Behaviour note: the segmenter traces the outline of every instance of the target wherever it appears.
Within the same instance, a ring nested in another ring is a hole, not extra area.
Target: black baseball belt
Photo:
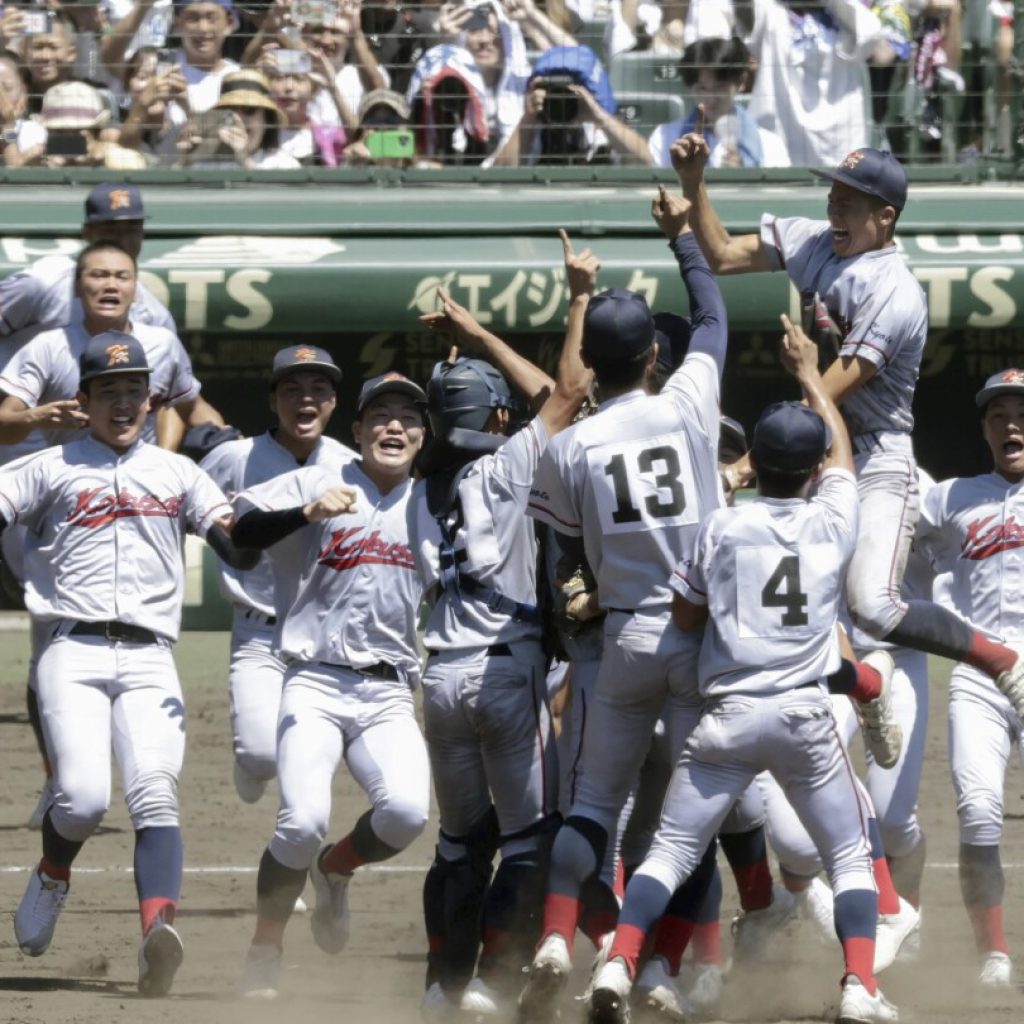
[[[150,630],[142,627],[117,621],[78,621],[72,626],[67,635],[86,636],[98,636],[113,642],[123,642],[141,644],[156,644],[160,639],[157,634]]]

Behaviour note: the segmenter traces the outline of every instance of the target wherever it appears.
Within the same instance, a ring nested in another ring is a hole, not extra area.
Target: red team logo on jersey
[[[109,493],[101,495],[102,487],[79,491],[76,505],[64,520],[73,526],[95,529],[120,518],[139,517],[161,517],[171,519],[178,518],[185,499],[184,493],[163,499],[151,494],[145,494],[137,497],[123,490],[116,495]]]
[[[395,566],[404,569],[415,570],[411,549],[403,543],[388,543],[380,538],[380,530],[375,530],[368,536],[361,536],[361,528],[356,527],[334,531],[328,543],[318,555],[318,563],[339,572],[351,569],[361,564],[379,564]]]
[[[1003,522],[988,527],[997,517],[993,514],[968,524],[967,534],[962,545],[962,557],[968,560],[983,560],[1008,550],[1024,547],[1024,523],[1018,523],[1012,514]]]

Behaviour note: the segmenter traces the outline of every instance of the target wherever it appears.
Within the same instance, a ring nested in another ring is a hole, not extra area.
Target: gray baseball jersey
[[[717,465],[719,377],[714,361],[705,354],[691,353],[657,397],[635,390],[602,403],[598,413],[570,427],[554,438],[539,464],[527,512],[565,535],[583,537],[587,559],[596,578],[603,608],[630,610],[667,605],[672,597],[667,581],[677,562],[690,555],[700,521],[724,503]]]
[[[332,438],[322,437],[305,462],[300,464],[293,454],[277,442],[272,430],[257,437],[240,439],[219,445],[204,458],[200,465],[232,501],[242,491],[305,466],[318,466],[337,476],[345,464],[358,456],[356,452]],[[234,605],[257,610],[268,616],[274,616],[274,578],[269,556],[264,552],[256,569],[244,572],[219,562],[220,589],[224,597]]]
[[[358,492],[355,512],[307,525],[267,550],[274,570],[276,627],[275,646],[282,657],[364,669],[383,661],[397,668],[411,687],[418,684],[420,669],[416,632],[422,590],[409,544],[408,514],[412,484],[409,480],[382,496],[356,459],[334,472],[315,465],[281,475],[240,493],[236,501],[239,518],[252,508],[281,510],[302,506],[321,497],[329,488],[345,484]]]
[[[835,631],[845,570],[856,544],[859,502],[855,478],[846,470],[832,469],[823,473],[817,494],[811,500],[759,498],[753,502],[713,513],[700,529],[693,559],[682,562],[673,572],[671,586],[691,603],[708,606],[709,618],[700,654],[699,673],[701,694],[713,698],[732,693],[778,694],[820,679],[839,668],[840,656]]]
[[[842,404],[842,411],[852,435],[891,431],[909,433],[914,425],[911,406],[927,336],[928,322],[927,302],[923,290],[895,245],[842,259],[833,254],[830,223],[802,218],[779,218],[767,213],[761,219],[761,245],[778,269],[785,269],[802,294],[818,293],[844,338],[839,356],[865,358],[877,368],[875,376]]]
[[[172,640],[178,635],[184,589],[183,536],[187,531],[203,536],[214,521],[231,515],[231,508],[222,492],[191,460],[141,441],[121,455],[91,436],[23,458],[0,469],[0,510],[8,523],[23,523],[34,536],[26,561],[26,606],[33,616],[45,620],[118,621],[143,627]]]
[[[0,377],[0,391],[18,398],[31,408],[54,401],[73,398],[79,390],[79,358],[91,338],[82,324],[72,324],[65,327],[43,332],[24,345],[10,358]],[[156,436],[155,421],[157,408],[194,399],[200,393],[200,383],[193,377],[191,362],[176,334],[161,327],[140,323],[130,325],[130,333],[142,344],[150,370],[150,392],[154,399],[154,409],[147,418],[143,439],[152,443]],[[47,442],[51,444],[70,439],[67,432],[43,432]]]
[[[535,418],[493,453],[478,458],[458,486],[462,520],[455,538],[456,557],[462,570],[483,585],[517,602],[536,605],[537,542],[533,525],[524,514],[540,456],[549,442],[547,432],[540,418]],[[442,592],[431,610],[425,629],[424,644],[430,650],[447,650],[490,646],[496,643],[541,638],[540,625],[517,620],[504,612],[492,610],[481,600],[464,593],[463,614],[458,613],[449,594]],[[417,568],[427,588],[439,581],[440,528],[427,507],[425,483],[420,482],[414,493],[413,546]]]

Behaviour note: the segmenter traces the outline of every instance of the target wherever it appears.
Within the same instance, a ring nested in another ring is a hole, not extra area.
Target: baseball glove
[[[802,294],[801,301],[802,326],[805,334],[819,347],[819,367],[822,371],[837,358],[842,344],[842,334],[833,320],[819,294]]]

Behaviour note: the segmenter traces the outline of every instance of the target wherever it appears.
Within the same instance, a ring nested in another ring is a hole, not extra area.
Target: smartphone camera
[[[23,11],[24,21],[21,34],[26,36],[43,35],[48,34],[51,30],[53,16],[51,12],[36,10],[32,11]]]

